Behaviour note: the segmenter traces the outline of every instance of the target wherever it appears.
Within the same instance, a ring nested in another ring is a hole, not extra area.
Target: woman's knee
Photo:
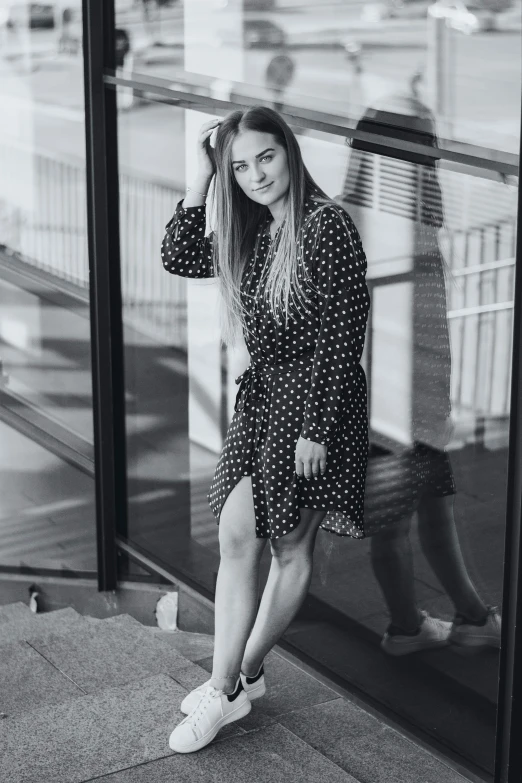
[[[246,475],[231,491],[221,511],[219,525],[219,541],[221,557],[240,558],[260,556],[267,540],[257,538],[255,531],[256,524],[253,503],[251,477]]]
[[[229,521],[228,524],[221,522],[219,526],[219,540],[220,554],[221,558],[238,559],[245,559],[259,554],[260,544],[267,543],[260,539],[256,539],[254,533],[249,534],[242,525],[235,525]]]
[[[398,522],[382,530],[371,537],[371,553],[373,557],[385,556],[388,555],[396,549],[400,549],[404,545],[404,541],[408,538],[411,527],[411,517],[406,517]]]
[[[309,509],[300,509],[301,520],[297,527],[290,532],[276,539],[270,541],[272,556],[280,565],[288,564],[296,561],[311,560],[316,536],[320,524],[326,512]]]

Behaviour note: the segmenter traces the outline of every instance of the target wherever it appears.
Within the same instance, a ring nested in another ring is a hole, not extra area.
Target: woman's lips
[[[267,185],[257,189],[256,190],[255,192],[262,192],[268,189],[273,183],[273,182]]]

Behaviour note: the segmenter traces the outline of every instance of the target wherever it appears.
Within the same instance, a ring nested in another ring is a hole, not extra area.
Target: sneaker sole
[[[187,753],[194,752],[204,747],[210,743],[223,726],[240,719],[245,716],[251,711],[252,707],[250,700],[247,698],[243,704],[227,715],[221,718],[211,731],[189,746],[184,748],[180,747],[174,747],[169,738],[169,747],[174,751],[178,753]]]
[[[250,701],[253,701],[265,695],[266,691],[266,686],[265,682],[263,678],[255,687],[250,690],[244,689]],[[180,711],[184,714],[188,715],[192,709],[183,706],[183,701],[180,707]]]
[[[417,652],[436,649],[449,645],[449,641],[447,639],[439,642],[431,642],[428,644],[415,644],[407,645],[403,643],[399,646],[393,646],[385,643],[381,643],[381,649],[388,654],[397,657]]]
[[[464,637],[461,639],[456,638],[454,639],[450,639],[450,643],[457,648],[461,649],[478,651],[487,648],[500,650],[500,640],[492,638],[488,639],[483,637]]]

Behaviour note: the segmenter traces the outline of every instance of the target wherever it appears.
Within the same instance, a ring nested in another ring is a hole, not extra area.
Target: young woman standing
[[[276,111],[262,107],[253,107],[204,124],[198,138],[199,173],[166,228],[161,255],[166,271],[192,278],[217,277],[220,285],[223,342],[231,345],[241,330],[250,355],[250,365],[240,378],[234,414],[207,498],[219,525],[220,560],[215,599],[215,643],[212,678],[187,696],[180,707],[188,716],[171,732],[170,747],[179,752],[194,752],[209,743],[222,726],[249,713],[252,701],[265,693],[263,660],[293,620],[307,593],[311,581],[314,543],[319,527],[342,536],[363,537],[363,502],[368,450],[366,379],[360,363],[370,302],[365,280],[366,260],[358,232],[348,214],[318,187],[305,167],[295,135]],[[271,568],[256,617],[259,562],[268,539],[272,556]],[[205,237],[205,199],[214,176],[215,230]],[[208,142],[216,128],[214,152]]]

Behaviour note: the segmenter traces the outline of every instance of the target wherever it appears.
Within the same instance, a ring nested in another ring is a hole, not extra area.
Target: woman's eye
[[[245,164],[241,164],[234,170],[237,172],[238,172],[242,169],[244,168]]]
[[[272,160],[273,156],[271,155],[265,155],[267,156],[263,156],[262,160]]]

